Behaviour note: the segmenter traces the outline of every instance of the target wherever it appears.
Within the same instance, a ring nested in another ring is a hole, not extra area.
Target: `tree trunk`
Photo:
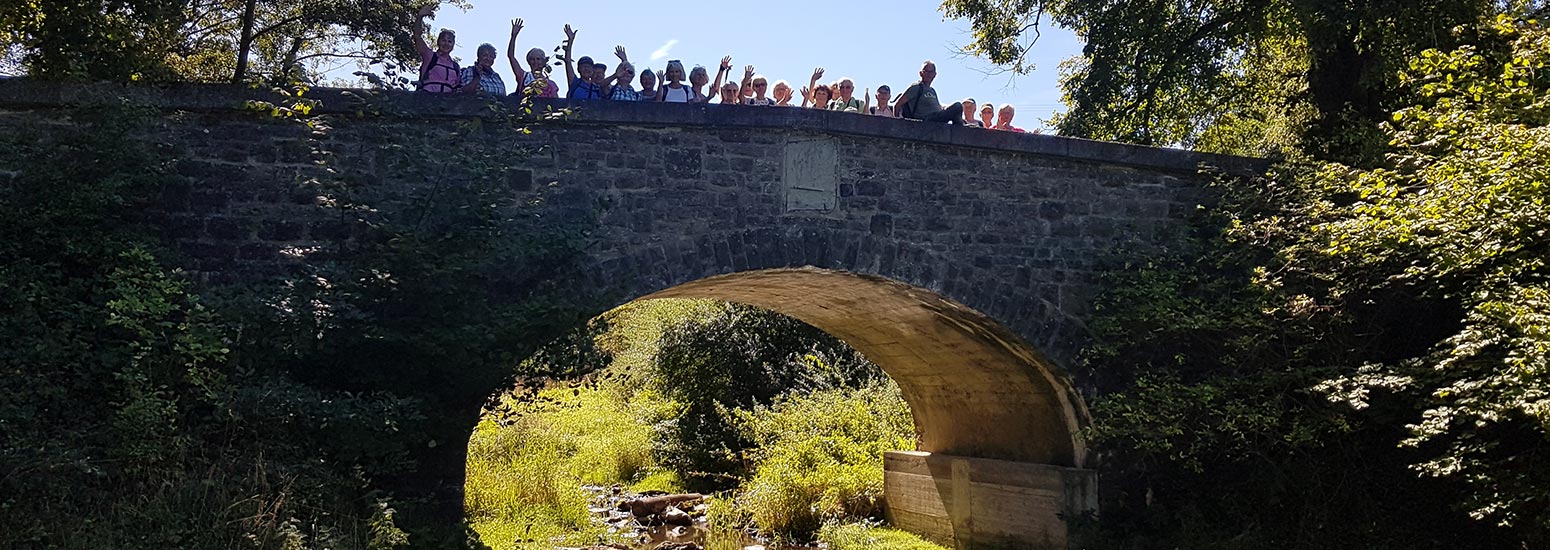
[[[241,83],[246,79],[248,68],[248,59],[252,45],[256,14],[256,8],[257,0],[246,0],[242,20],[242,30],[238,48],[235,71],[233,77],[233,83]]]

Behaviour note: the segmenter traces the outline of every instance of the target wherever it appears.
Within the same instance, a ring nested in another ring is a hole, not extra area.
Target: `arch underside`
[[[1085,466],[1086,451],[1079,432],[1087,423],[1086,411],[1065,376],[1043,356],[993,319],[933,292],[885,278],[809,267],[741,272],[692,281],[645,296],[640,299],[675,298],[716,299],[761,307],[799,319],[846,341],[896,380],[912,410],[921,439],[920,450],[936,453],[1076,467]]]

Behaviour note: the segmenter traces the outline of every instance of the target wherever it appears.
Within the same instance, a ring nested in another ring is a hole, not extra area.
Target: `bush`
[[[674,490],[676,483],[671,474],[657,469],[651,455],[651,426],[654,419],[664,414],[665,401],[650,391],[635,392],[609,379],[589,386],[551,388],[523,398],[512,395],[503,396],[499,411],[486,415],[470,440],[465,499],[468,518],[483,542],[499,549],[559,543],[578,544],[594,542],[607,534],[591,521],[588,509],[589,495],[580,485],[635,484],[661,490]]]
[[[741,502],[762,531],[783,538],[806,541],[825,521],[874,517],[882,513],[884,451],[913,449],[915,436],[911,413],[896,385],[890,382],[857,389],[832,390],[778,398],[774,405],[735,413],[741,430],[756,445],[752,457],[758,466],[744,487]]]
[[[414,433],[423,418],[417,401],[375,391],[333,392],[304,384],[276,367],[281,358],[243,351],[234,341],[246,319],[230,317],[209,306],[180,274],[168,266],[141,213],[172,181],[168,171],[174,160],[145,137],[152,113],[114,107],[73,110],[57,114],[71,126],[43,133],[0,137],[0,171],[15,173],[0,184],[0,271],[0,382],[0,515],[0,548],[390,548],[404,541],[393,520],[394,507],[373,490],[376,479],[413,470],[402,433]]]
[[[887,378],[881,370],[842,342],[816,328],[778,313],[738,304],[722,303],[719,308],[698,310],[701,315],[680,317],[663,332],[649,377],[652,384],[684,407],[676,421],[663,429],[657,445],[661,462],[679,472],[689,486],[702,491],[727,489],[748,472],[741,456],[752,444],[734,427],[730,410],[767,404],[781,393],[856,386]]]
[[[569,461],[560,440],[522,426],[500,426],[490,420],[482,421],[469,444],[468,480],[465,489],[468,520],[483,542],[496,549],[521,548],[521,543],[569,535],[586,536],[597,530],[591,523],[587,509],[588,497],[576,478],[570,474]]]

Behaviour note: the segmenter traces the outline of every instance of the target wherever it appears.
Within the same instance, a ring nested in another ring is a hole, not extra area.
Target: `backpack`
[[[429,62],[422,66],[420,73],[420,77],[417,87],[417,91],[429,91],[426,86],[435,85],[443,87],[439,92],[446,92],[448,87],[454,90],[458,87],[454,84],[448,84],[444,82],[427,82],[430,71],[439,66],[439,52],[433,52]],[[449,60],[452,65],[451,69],[452,73],[457,80],[461,81],[461,69],[455,60]]]

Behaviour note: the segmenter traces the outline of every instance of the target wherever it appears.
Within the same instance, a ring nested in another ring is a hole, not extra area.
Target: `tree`
[[[941,7],[947,16],[970,18],[975,38],[966,50],[1023,72],[1033,69],[1025,59],[1046,22],[1072,29],[1087,43],[1081,55],[1063,65],[1062,84],[1070,110],[1056,121],[1062,134],[1156,145],[1210,146],[1224,152],[1260,153],[1286,142],[1286,133],[1314,138],[1300,143],[1319,155],[1348,159],[1371,155],[1369,151],[1351,152],[1351,144],[1366,145],[1363,131],[1382,118],[1390,101],[1395,69],[1422,49],[1459,43],[1451,29],[1476,22],[1499,7],[1493,0],[1449,0],[1419,3],[1402,0],[1338,3],[1309,0],[1106,0],[1025,0],[1017,2],[946,0]],[[1264,132],[1236,131],[1247,143],[1211,139],[1213,134],[1235,133],[1220,126],[1276,123],[1281,129],[1271,132],[1269,144],[1250,137]]]
[[[1528,547],[1550,541],[1550,473],[1532,464],[1550,455],[1550,265],[1550,113],[1550,32],[1537,22],[1503,16],[1486,29],[1506,47],[1468,46],[1449,51],[1427,50],[1413,60],[1401,80],[1417,92],[1415,104],[1395,112],[1386,131],[1396,149],[1392,168],[1357,170],[1331,163],[1317,173],[1318,186],[1353,200],[1321,200],[1305,205],[1306,231],[1282,250],[1283,276],[1268,278],[1266,284],[1303,290],[1311,300],[1324,304],[1358,303],[1396,291],[1414,300],[1456,304],[1457,312],[1442,324],[1452,329],[1423,355],[1376,363],[1325,385],[1335,399],[1361,409],[1389,393],[1415,408],[1405,445],[1418,449],[1426,459],[1414,468],[1425,475],[1458,480],[1472,487],[1467,505],[1472,517],[1490,520],[1524,534]]]
[[[1531,465],[1550,453],[1550,238],[1550,74],[1550,33],[1536,21],[1505,16],[1475,29],[1474,45],[1420,52],[1396,78],[1403,103],[1378,129],[1393,149],[1383,167],[1359,168],[1332,162],[1287,163],[1268,176],[1224,185],[1226,203],[1213,210],[1223,230],[1201,250],[1129,265],[1117,273],[1091,324],[1099,341],[1084,352],[1090,375],[1105,392],[1094,400],[1094,439],[1100,445],[1111,498],[1103,507],[1110,536],[1192,548],[1327,547],[1332,539],[1352,548],[1538,548],[1550,538],[1550,475]]]
[[[121,81],[136,80],[246,81],[258,77],[314,81],[340,60],[412,60],[411,14],[433,0],[139,0],[133,1],[63,0],[16,3],[0,9],[0,34],[19,46],[7,53],[31,75],[48,78],[72,78]],[[454,0],[450,4],[467,8],[467,2]]]
[[[32,76],[58,79],[76,77],[121,81],[143,78],[166,78],[172,75],[163,57],[179,45],[178,31],[184,18],[184,0],[138,0],[109,2],[101,0],[60,0],[45,2],[7,2],[0,5],[0,33],[13,47],[6,52]]]
[[[883,371],[842,342],[812,326],[775,312],[730,302],[713,313],[672,326],[662,334],[651,380],[667,396],[684,407],[659,444],[662,462],[677,471],[692,489],[727,489],[745,465],[741,455],[752,444],[737,428],[728,410],[769,404],[778,394],[857,386],[885,379]]]

